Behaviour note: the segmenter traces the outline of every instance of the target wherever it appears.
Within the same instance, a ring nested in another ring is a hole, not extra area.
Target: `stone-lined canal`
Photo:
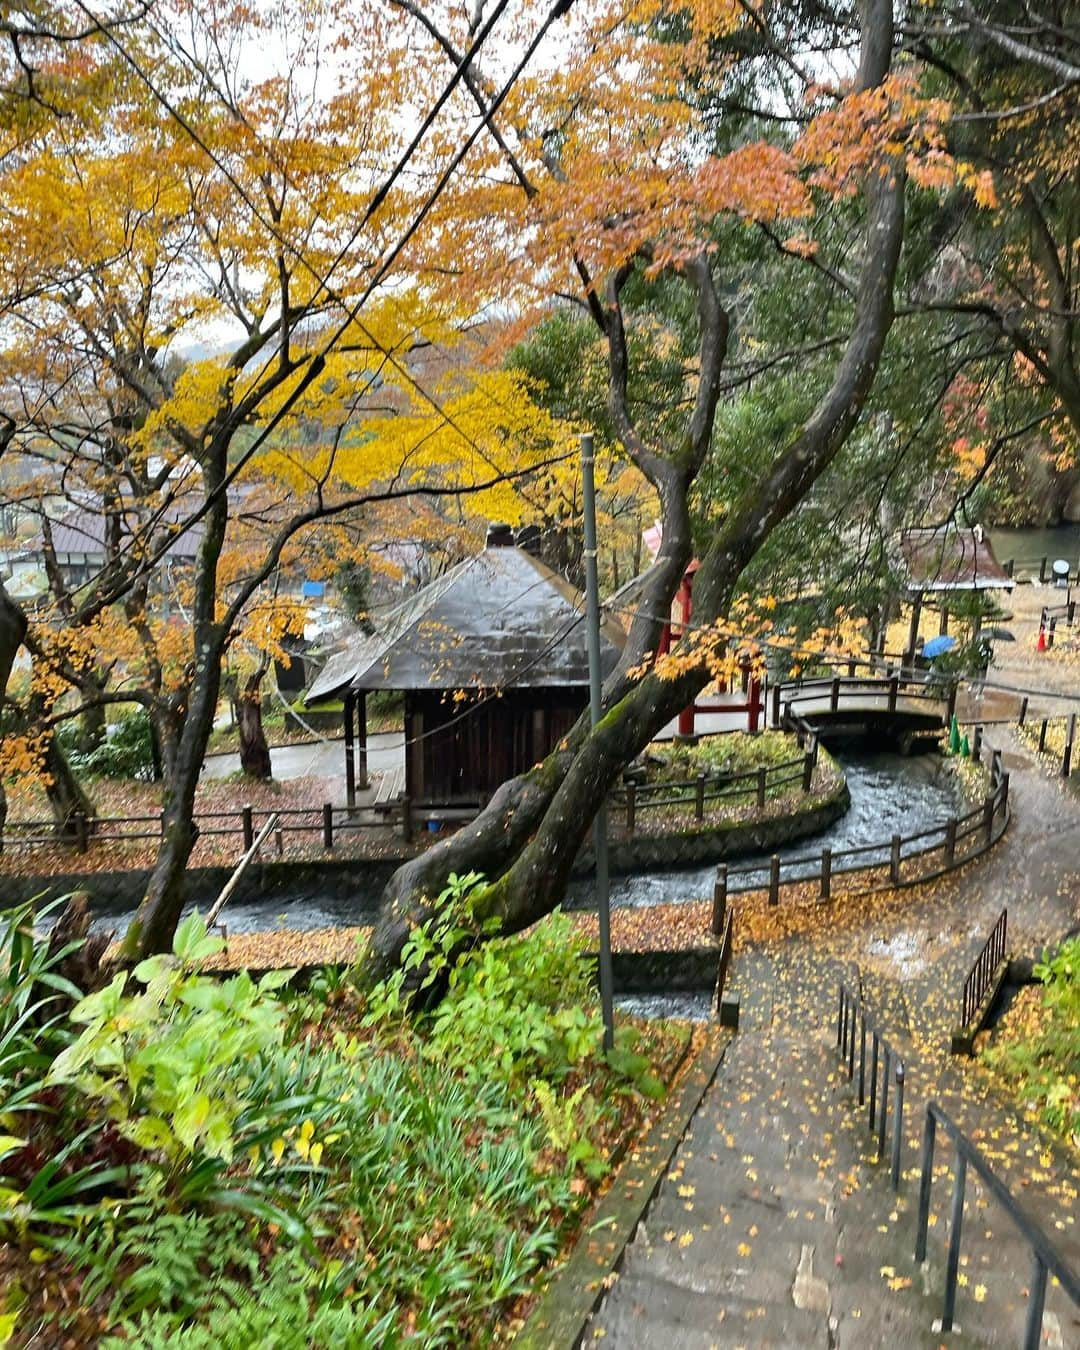
[[[952,814],[966,810],[954,775],[936,753],[905,757],[895,753],[854,746],[833,751],[848,779],[852,805],[844,816],[823,833],[779,851],[782,858],[816,857],[826,845],[837,851],[874,842],[885,843],[882,860],[887,859],[887,841],[894,832],[909,834],[942,823]],[[355,893],[332,893],[314,886],[294,893],[277,891],[269,898],[242,887],[223,914],[229,932],[240,933],[286,928],[297,930],[353,925],[371,921],[373,910],[358,903]],[[711,894],[715,866],[638,873],[612,879],[612,905],[649,905],[704,898]],[[570,908],[587,908],[593,901],[592,885],[587,881],[573,882],[567,902]],[[130,917],[130,910],[99,911],[98,925],[122,931]],[[733,889],[763,882],[764,869],[755,876],[731,879]],[[756,864],[767,868],[767,857],[732,859],[732,868]]]

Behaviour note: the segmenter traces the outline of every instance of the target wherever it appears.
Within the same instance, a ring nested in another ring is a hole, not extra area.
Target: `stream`
[[[852,805],[847,813],[824,833],[780,850],[781,858],[815,857],[825,845],[836,851],[857,845],[888,840],[893,832],[911,833],[945,821],[953,812],[964,809],[956,782],[937,753],[909,757],[856,744],[833,752],[847,776]],[[301,930],[361,924],[372,920],[373,909],[360,905],[355,895],[335,895],[312,888],[265,897],[241,889],[223,913],[228,932],[238,934],[280,928]],[[716,865],[646,873],[612,878],[612,905],[651,905],[710,896]],[[733,859],[732,868],[760,863],[762,872],[750,877],[732,878],[732,889],[762,884],[767,878],[767,856]],[[584,880],[571,883],[566,908],[587,908],[594,902],[592,882]],[[99,911],[94,926],[124,930],[131,911]],[[887,860],[887,842],[882,857]]]

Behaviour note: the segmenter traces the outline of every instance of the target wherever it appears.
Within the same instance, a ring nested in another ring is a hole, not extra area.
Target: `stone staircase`
[[[1068,1193],[1075,1185],[1024,1126],[984,1103],[968,1102],[963,1075],[923,1056],[913,1040],[911,991],[864,977],[864,991],[900,1053],[908,1056],[903,1171],[899,1193],[893,1193],[886,1163],[876,1161],[877,1144],[835,1049],[835,1004],[807,994],[806,984],[771,959],[753,952],[740,960],[741,1028],[673,1161],[669,1174],[628,1249],[619,1275],[583,1338],[643,1350],[695,1350],[699,1347],[816,1347],[861,1350],[865,1347],[1019,1346],[1032,1260],[1027,1244],[969,1170],[955,1331],[940,1333],[953,1152],[940,1140],[935,1168],[927,1263],[913,1261],[920,1141],[925,1100],[931,1094],[999,1149],[1014,1147],[1018,1160],[1035,1153],[1024,1200],[1063,1245],[1076,1244]],[[1049,1289],[1041,1345],[1066,1350],[1080,1347],[1080,1312],[1060,1290]],[[841,966],[820,971],[815,989],[836,988]]]

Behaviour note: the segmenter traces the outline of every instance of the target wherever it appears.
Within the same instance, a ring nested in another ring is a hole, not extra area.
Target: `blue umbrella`
[[[932,659],[952,649],[956,644],[956,638],[950,635],[941,635],[932,638],[924,644],[922,651],[924,657]]]

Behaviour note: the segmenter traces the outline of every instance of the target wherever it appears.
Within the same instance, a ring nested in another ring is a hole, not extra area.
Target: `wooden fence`
[[[991,789],[982,802],[963,815],[953,817],[943,823],[909,835],[894,834],[886,841],[839,850],[824,848],[821,852],[783,859],[773,854],[767,868],[759,864],[718,867],[714,896],[714,911],[726,903],[729,891],[768,888],[769,904],[779,904],[781,887],[816,882],[821,900],[829,900],[834,876],[869,870],[885,871],[891,886],[908,885],[930,880],[981,855],[996,843],[1007,827],[1009,815],[1009,773],[1002,771],[1000,750],[991,751]],[[986,749],[979,734],[979,754]]]

